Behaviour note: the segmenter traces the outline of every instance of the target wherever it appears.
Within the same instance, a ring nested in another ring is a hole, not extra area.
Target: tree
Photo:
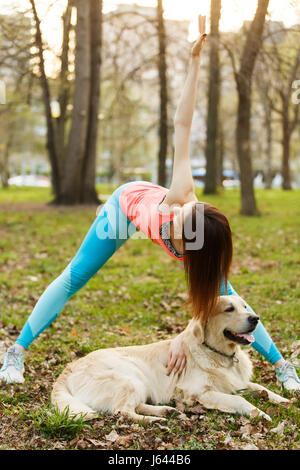
[[[258,214],[254,191],[252,166],[250,148],[250,130],[251,108],[251,97],[252,77],[256,59],[260,49],[262,42],[263,31],[269,0],[258,0],[257,9],[253,20],[249,28],[242,54],[240,68],[235,75],[238,94],[238,109],[236,133],[236,145],[240,171],[241,191],[241,213],[244,215],[254,215]]]
[[[39,59],[40,80],[43,92],[44,103],[47,126],[47,146],[52,172],[52,182],[55,198],[53,202],[59,204],[99,203],[95,187],[96,144],[97,140],[99,100],[100,96],[101,41],[102,35],[102,0],[69,0],[63,18],[63,38],[61,60],[59,100],[61,113],[55,124],[51,111],[51,92],[49,82],[45,72],[44,53],[44,48],[39,20],[34,0],[30,0],[36,28],[36,43],[39,53]],[[68,80],[68,72],[69,66],[68,59],[71,10],[75,6],[77,11],[75,62],[75,71],[72,118],[67,143],[65,143],[66,121],[66,112],[69,98],[70,84]]]
[[[44,51],[40,23],[37,12],[35,2],[34,0],[30,0],[31,5],[36,28],[36,32],[35,39],[39,57],[39,67],[40,75],[39,77],[42,89],[47,127],[47,147],[49,159],[51,167],[51,176],[53,193],[57,196],[60,194],[61,188],[60,175],[59,170],[58,155],[56,145],[56,140],[54,124],[51,112],[51,104],[50,89],[45,70]]]
[[[271,44],[264,48],[262,56],[265,64],[272,72],[272,82],[268,90],[267,95],[268,103],[270,110],[275,112],[279,116],[282,132],[281,140],[282,148],[282,163],[281,167],[282,181],[282,189],[287,190],[291,189],[290,161],[291,149],[291,141],[292,137],[300,118],[298,105],[292,103],[293,83],[297,79],[300,69],[300,53],[299,40],[300,30],[289,31],[285,30],[285,39],[280,41],[276,40],[276,34],[271,35]]]
[[[8,166],[9,157],[13,141],[14,133],[14,125],[10,124],[5,143],[1,144],[0,147],[0,177],[3,188],[8,188],[9,172],[9,164]]]
[[[136,5],[132,7],[126,5],[104,15],[103,48],[103,62],[101,88],[102,97],[100,136],[99,143],[101,151],[104,174],[112,183],[118,185],[127,180],[131,170],[135,167],[149,171],[149,165],[158,160],[155,156],[158,141],[157,136],[158,119],[157,115],[158,101],[157,93],[153,93],[153,87],[158,88],[157,72],[157,51],[156,8],[150,8],[145,11]]]
[[[211,0],[211,12],[210,16],[211,20],[210,43],[209,66],[209,82],[208,101],[207,120],[206,157],[206,172],[204,194],[210,194],[215,193],[217,188],[218,172],[218,167],[221,163],[218,158],[218,135],[219,113],[220,83],[219,43],[219,24],[221,12],[221,0]]]
[[[166,37],[164,20],[163,15],[163,7],[162,0],[157,0],[157,29],[159,46],[158,63],[159,82],[160,92],[160,104],[159,141],[158,170],[158,183],[162,186],[166,186],[166,161],[168,146],[168,117],[167,108],[168,104],[167,81],[166,49]]]
[[[236,59],[233,50],[225,44],[223,44],[230,56],[233,68],[238,96],[238,101],[237,120],[235,136],[237,154],[239,166],[239,173],[241,185],[241,215],[257,215],[259,212],[256,203],[253,182],[253,176],[250,143],[251,109],[251,102],[252,80],[256,60],[262,44],[263,32],[269,1],[270,0],[258,0],[257,8],[254,18],[248,28],[241,55],[239,69],[236,64]]]
[[[85,147],[87,138],[89,111],[90,81],[91,76],[90,63],[90,3],[83,0],[76,0],[77,16],[77,22],[75,31],[76,37],[75,62],[75,73],[72,120],[71,127],[65,161],[63,177],[63,184],[61,190],[61,194],[58,199],[65,204],[80,203],[82,198],[81,190],[83,166],[84,165]]]
[[[0,53],[1,79],[6,86],[6,102],[1,104],[0,113],[1,124],[0,129],[0,179],[3,187],[8,189],[8,180],[10,175],[9,166],[10,157],[22,139],[25,147],[28,136],[28,124],[33,118],[28,102],[28,98],[32,87],[32,72],[30,63],[31,55],[29,51],[32,46],[32,40],[30,32],[30,21],[23,15],[15,12],[13,15],[1,16],[0,21],[0,34],[1,46]],[[30,134],[30,139],[32,143],[32,137]]]
[[[263,112],[263,118],[262,120],[266,135],[265,155],[263,169],[265,185],[265,189],[271,189],[273,177],[272,160],[273,129],[272,125],[273,117],[272,108],[270,105],[270,90],[272,87],[273,78],[271,69],[266,67],[262,57],[260,57],[255,72],[255,83],[261,105]]]
[[[90,41],[91,45],[90,64],[90,84],[89,107],[88,126],[85,150],[81,191],[84,202],[99,202],[98,196],[95,187],[96,167],[97,145],[97,141],[99,121],[100,91],[101,67],[102,33],[102,1],[92,0],[90,10]]]
[[[173,46],[175,50],[174,56],[178,65],[179,48],[184,48],[181,41],[180,47],[181,24],[173,25],[171,21],[166,22],[163,17],[163,1],[159,0],[155,9],[150,7],[143,7],[136,5],[120,5],[118,9],[107,15],[105,23],[109,20],[123,18],[117,38],[120,45],[117,52],[127,59],[120,72],[120,60],[116,53],[109,61],[113,61],[112,70],[119,70],[117,79],[112,75],[111,79],[117,82],[116,95],[132,88],[126,86],[125,81],[134,81],[136,86],[137,77],[142,78],[141,88],[145,90],[148,83],[153,88],[158,86],[159,103],[156,102],[157,98],[151,95],[152,91],[150,87],[148,98],[150,113],[152,107],[156,114],[159,107],[158,121],[158,146],[158,183],[166,186],[167,175],[166,166],[166,159],[171,140],[170,135],[171,127],[168,121],[168,109],[172,103],[169,96],[171,92],[170,82],[175,77],[167,77],[168,61],[172,59],[172,55],[169,51]],[[155,70],[156,67],[158,79],[150,79],[142,76],[144,72]],[[130,44],[130,59],[128,55],[128,49],[122,49],[122,41],[127,39],[127,44]],[[119,156],[113,159],[118,161],[125,156],[120,154],[125,145],[120,145],[117,150]],[[168,44],[171,36],[171,27],[175,27],[173,42]],[[118,178],[118,169],[113,161],[112,168]],[[151,129],[157,122],[157,117],[146,128]],[[129,35],[123,35],[124,29],[124,23],[127,19],[125,30]],[[158,43],[157,53],[152,53]],[[134,36],[134,31],[138,40],[136,44]],[[117,129],[116,135],[120,135]],[[118,107],[114,106],[114,110]]]
[[[60,62],[59,87],[58,96],[59,109],[60,113],[56,119],[56,147],[58,155],[59,173],[60,181],[63,177],[64,169],[64,163],[66,148],[66,135],[67,111],[67,107],[70,99],[70,95],[69,64],[70,37],[71,27],[72,3],[68,2],[62,18],[62,25],[63,31],[61,51]],[[59,185],[63,184],[61,180]]]

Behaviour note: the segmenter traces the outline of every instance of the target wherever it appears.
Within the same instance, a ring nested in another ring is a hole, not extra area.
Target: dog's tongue
[[[248,333],[243,333],[245,334],[238,334],[236,335],[245,339],[250,343],[254,342],[255,340],[254,336],[252,334]]]

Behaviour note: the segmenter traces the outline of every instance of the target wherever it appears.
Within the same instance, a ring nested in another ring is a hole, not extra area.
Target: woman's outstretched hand
[[[169,354],[167,368],[167,372],[168,376],[173,370],[175,375],[177,372],[178,374],[182,373],[186,364],[186,358],[182,345],[182,335],[180,334],[172,341]]]
[[[205,32],[206,30],[206,16],[199,15],[198,18],[198,24],[200,36],[199,37],[193,46],[192,49],[191,53],[192,57],[196,57],[200,56],[201,51],[204,43],[206,39],[207,35]]]

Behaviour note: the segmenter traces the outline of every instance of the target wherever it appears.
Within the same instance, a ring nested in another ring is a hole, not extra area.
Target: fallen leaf
[[[167,312],[171,310],[171,308],[169,304],[164,301],[162,301],[160,302],[160,306],[162,306]]]
[[[119,334],[124,335],[124,336],[128,335],[129,332],[130,334],[130,328],[126,326],[119,326],[118,329]]]
[[[78,331],[74,329],[73,328],[70,332],[70,335],[69,335],[72,339],[73,337],[78,338],[79,334],[78,336]]]
[[[176,404],[176,409],[180,411],[181,412],[185,412],[186,408],[184,403],[182,402],[177,401]]]
[[[112,430],[106,437],[105,435],[105,439],[110,442],[114,442],[119,438],[119,434],[114,430]]]
[[[291,349],[292,351],[295,350],[300,349],[300,340],[298,340],[294,341],[291,345]]]
[[[241,425],[243,425],[250,424],[250,420],[247,418],[243,416],[241,416],[240,418],[239,416],[237,423]]]
[[[82,449],[82,450],[87,448],[88,445],[87,444],[85,441],[86,440],[80,439],[82,440],[78,440],[76,447],[78,449]]]
[[[232,442],[232,438],[230,434],[231,433],[228,433],[225,438],[224,443],[226,445],[227,445]]]
[[[189,408],[188,407],[185,411],[186,413],[199,414],[206,414],[206,410],[199,404],[193,407]]]
[[[73,446],[77,444],[79,440],[79,437],[76,437],[70,441],[69,444],[71,446]]]
[[[93,445],[93,446],[98,447],[105,447],[105,443],[104,443],[100,441],[94,440],[96,439],[87,438],[85,439]]]
[[[116,442],[118,445],[125,446],[125,447],[130,445],[133,440],[133,437],[130,435],[126,435],[122,436],[119,436]]]
[[[247,424],[243,426],[242,425],[240,429],[239,428],[239,432],[241,435],[241,437],[246,437],[251,434],[252,428],[251,424]]]
[[[249,443],[246,444],[240,447],[240,450],[259,450],[259,448],[253,444]]]
[[[279,424],[277,427],[270,429],[271,432],[276,433],[280,435],[283,435],[284,430],[285,426],[285,421],[284,421],[280,423]]]
[[[27,279],[31,281],[32,282],[37,282],[39,280],[37,276],[30,276],[32,275],[28,276],[27,275]]]
[[[188,296],[189,295],[185,292],[181,292],[183,293],[178,293],[175,295],[183,300],[187,300]]]
[[[172,450],[174,448],[173,444],[169,443],[165,444],[165,449],[168,450]]]
[[[163,431],[170,431],[170,428],[168,426],[164,426],[159,423],[160,422],[155,422],[156,425]]]

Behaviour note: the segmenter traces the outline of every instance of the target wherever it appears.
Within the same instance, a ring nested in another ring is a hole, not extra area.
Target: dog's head
[[[205,327],[201,327],[200,322],[196,321],[194,325],[194,334],[197,336],[200,343],[205,342],[214,348],[220,351],[230,353],[238,345],[250,345],[254,340],[252,333],[255,329],[259,321],[259,317],[253,313],[248,313],[246,303],[240,298],[236,296],[220,296],[216,305],[215,310],[206,323]]]

